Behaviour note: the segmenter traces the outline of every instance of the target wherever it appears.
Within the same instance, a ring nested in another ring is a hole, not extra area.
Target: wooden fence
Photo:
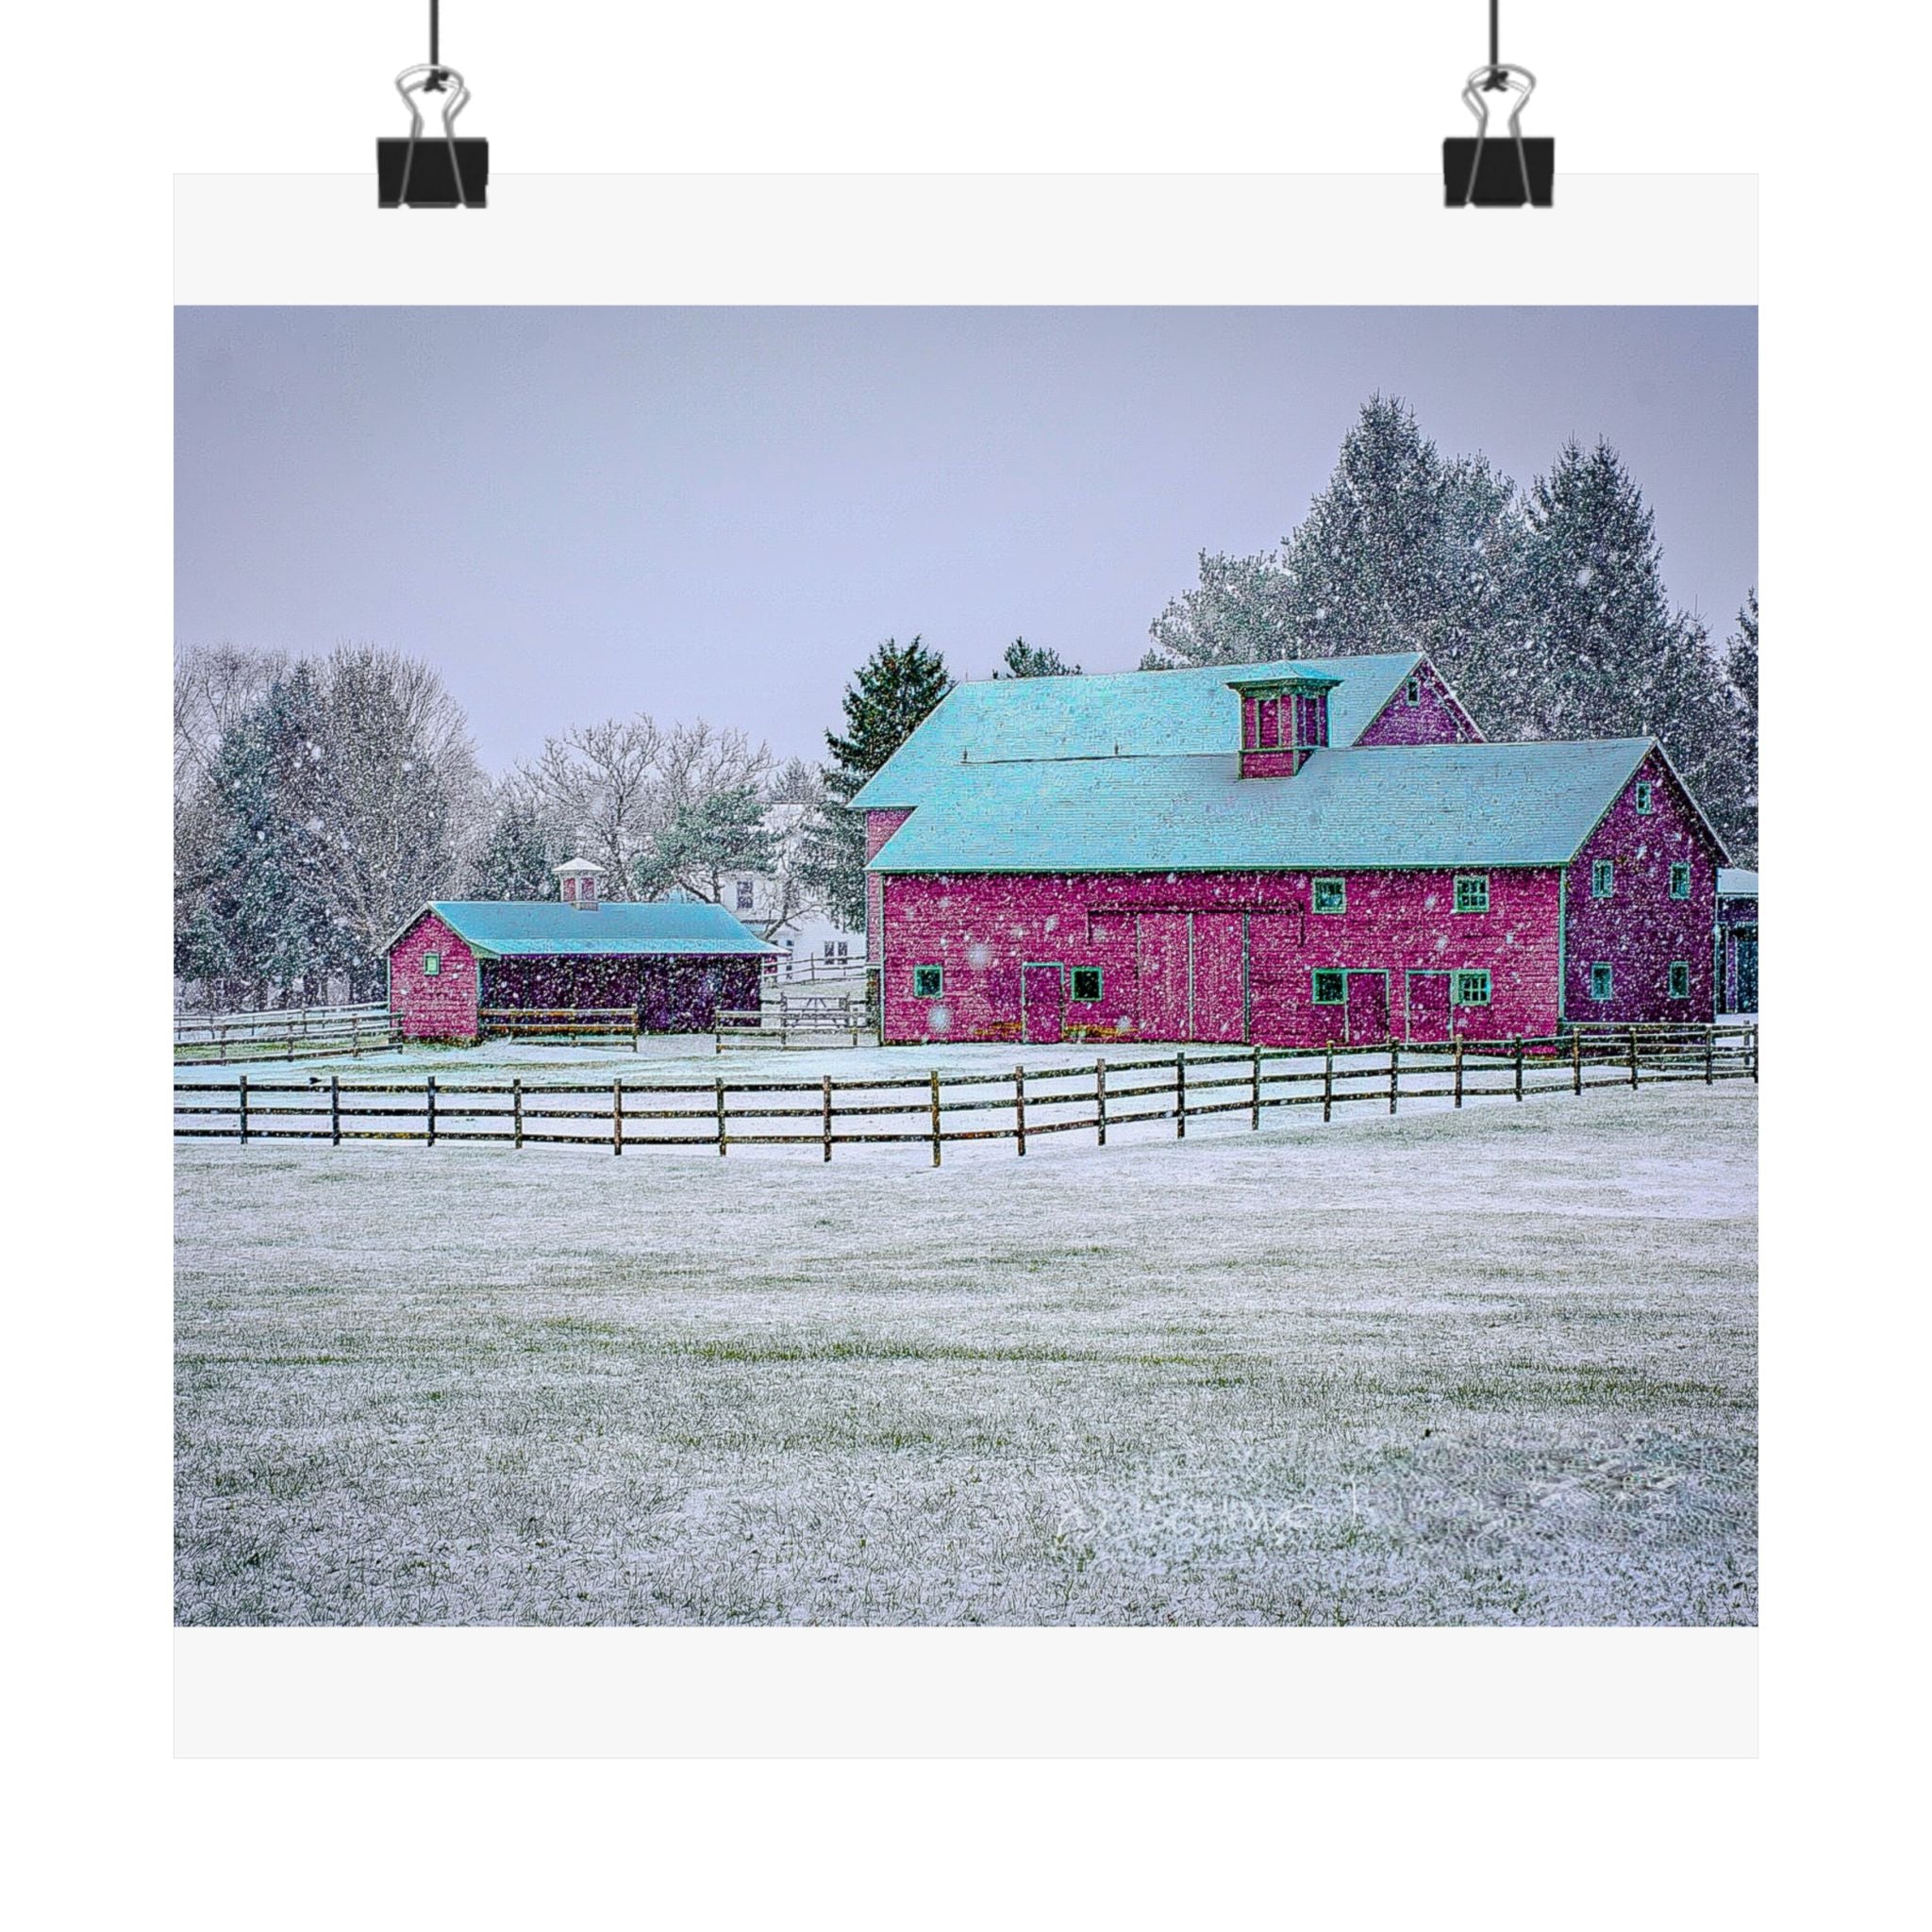
[[[588,1083],[465,1082],[344,1083],[339,1074],[295,1082],[175,1083],[176,1136],[252,1140],[383,1140],[608,1146],[615,1156],[636,1146],[777,1146],[816,1147],[827,1162],[838,1145],[901,1143],[926,1146],[937,1167],[948,1143],[1013,1141],[1021,1157],[1040,1136],[1090,1131],[1104,1147],[1110,1130],[1154,1122],[1185,1139],[1191,1121],[1242,1114],[1254,1131],[1272,1109],[1319,1107],[1324,1123],[1344,1108],[1371,1107],[1395,1115],[1404,1101],[1509,1099],[1612,1087],[1758,1078],[1758,1028],[1750,1024],[1440,1045],[1391,1045],[1377,1052],[1256,1048],[998,1072],[758,1082]]]
[[[876,1018],[865,995],[798,994],[781,991],[775,999],[757,1008],[719,1010],[715,1016],[714,1046],[720,1054],[730,1047],[859,1046],[876,1039]]]
[[[480,1037],[537,1040],[562,1040],[628,1038],[633,1053],[639,1051],[639,1009],[549,1009],[483,1008],[479,1010]]]
[[[385,1005],[372,1004],[362,1006],[277,1009],[208,1015],[175,1013],[174,1026],[174,1048],[176,1063],[224,1064],[269,1059],[289,1060],[347,1053],[356,1056],[387,1048],[393,1041],[393,1024]]]

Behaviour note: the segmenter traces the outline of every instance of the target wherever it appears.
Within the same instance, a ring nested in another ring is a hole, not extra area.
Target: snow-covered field
[[[591,1158],[584,1150],[177,1143],[177,1614],[184,1623],[1748,1623],[1756,1620],[1756,1088],[1740,1082],[1341,1119],[1098,1148],[1061,1136],[1044,1159],[803,1159]]]

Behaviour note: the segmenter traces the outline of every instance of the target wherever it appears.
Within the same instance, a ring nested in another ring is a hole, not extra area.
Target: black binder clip
[[[411,129],[408,137],[377,139],[378,201],[381,208],[486,208],[490,156],[486,138],[456,138],[453,125],[471,96],[459,72],[433,61],[408,68],[396,77],[395,85],[411,115]],[[423,141],[424,120],[418,96],[441,93],[441,137]]]
[[[1515,65],[1491,63],[1470,74],[1461,95],[1477,122],[1479,132],[1474,138],[1446,138],[1442,145],[1445,207],[1551,207],[1554,176],[1554,138],[1525,138],[1519,127],[1522,112],[1536,86],[1534,75]],[[1513,96],[1506,139],[1489,140],[1490,103],[1483,96],[1504,93]]]

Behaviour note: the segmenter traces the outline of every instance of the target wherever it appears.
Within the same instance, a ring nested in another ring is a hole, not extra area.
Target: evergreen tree
[[[1724,673],[1730,701],[1732,740],[1725,835],[1740,864],[1756,866],[1757,854],[1757,767],[1758,601],[1754,586],[1739,612],[1736,629],[1725,643]]]
[[[1024,638],[1016,638],[1008,648],[1003,658],[1004,670],[994,670],[994,678],[1015,678],[1074,675],[1081,675],[1081,666],[1067,664],[1052,648],[1028,644]]]
[[[303,663],[273,685],[265,701],[225,735],[213,774],[223,824],[208,916],[234,973],[253,982],[258,999],[298,978],[305,983],[305,997],[350,963],[351,949],[327,910],[323,845],[328,802],[323,767],[325,734],[321,693],[309,665]]]
[[[1700,680],[1690,676],[1685,638],[1669,611],[1653,519],[1637,486],[1607,441],[1587,451],[1574,441],[1565,446],[1548,475],[1537,477],[1525,500],[1524,535],[1505,641],[1487,677],[1485,726],[1492,736],[1543,739],[1601,738],[1654,731],[1668,742],[1673,709]]]
[[[756,787],[748,785],[723,791],[677,807],[669,822],[656,831],[651,851],[636,867],[635,882],[640,898],[658,898],[677,891],[714,904],[722,903],[724,875],[739,873],[770,874],[775,867],[778,841],[766,824],[766,808]]]
[[[541,901],[557,896],[554,866],[570,855],[555,855],[537,809],[529,801],[511,796],[503,801],[475,861],[470,883],[473,897],[507,901]]]
[[[1727,678],[1747,724],[1755,761],[1757,730],[1758,677],[1758,594],[1753,586],[1739,612],[1738,627],[1727,641],[1725,666]]]
[[[826,800],[803,838],[799,868],[801,881],[819,897],[834,920],[853,930],[864,926],[864,826],[861,815],[849,809],[850,801],[952,688],[942,658],[917,636],[903,647],[889,637],[861,666],[842,697],[846,733],[826,732],[826,742],[832,757],[824,771]]]
[[[1452,680],[1485,650],[1504,603],[1516,546],[1512,483],[1480,457],[1443,461],[1403,400],[1372,396],[1345,437],[1330,481],[1279,550],[1244,558],[1202,552],[1198,585],[1169,605],[1150,628],[1154,644],[1141,668],[1424,650],[1436,658]]]

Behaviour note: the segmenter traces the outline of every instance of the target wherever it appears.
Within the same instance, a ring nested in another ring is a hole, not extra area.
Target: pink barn
[[[600,898],[597,868],[578,859],[559,868],[561,895],[558,901],[433,901],[411,918],[388,946],[391,1009],[404,1039],[473,1041],[480,1036],[482,1008],[633,1010],[645,1032],[706,1031],[714,1027],[717,1009],[757,1008],[762,975],[775,951],[722,907],[698,901],[613,902]]]
[[[855,799],[867,815],[869,941],[881,971],[884,1040],[1193,1041],[1304,1045],[1553,1035],[1568,1023],[1710,1020],[1715,1008],[1713,931],[1721,842],[1654,740],[1489,743],[1424,656],[1400,655],[1102,676],[1006,680],[957,687]]]

